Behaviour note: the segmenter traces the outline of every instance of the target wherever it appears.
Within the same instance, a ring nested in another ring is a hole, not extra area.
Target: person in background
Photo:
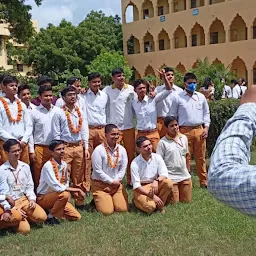
[[[160,140],[158,144],[156,153],[160,155],[163,159],[167,167],[168,171],[168,178],[172,180],[173,184],[172,193],[168,199],[167,202],[169,201],[173,203],[180,202],[190,202],[192,199],[192,182],[190,172],[190,158],[188,146],[188,142],[187,137],[179,132],[179,128],[177,118],[168,116],[164,119],[164,123],[167,130],[167,134]]]
[[[53,85],[53,79],[47,76],[46,76],[42,75],[44,76],[39,77],[37,81],[37,84],[39,87],[43,85],[47,85],[52,87]],[[34,105],[39,106],[41,102],[39,97],[35,97],[37,98],[31,100],[31,101]],[[55,105],[58,98],[55,96],[53,96],[52,100],[52,104]]]
[[[232,90],[230,86],[226,84],[226,80],[227,79],[223,78],[222,77],[221,82],[224,86],[223,91],[222,99],[232,98]]]
[[[31,93],[29,85],[25,84],[22,84],[18,86],[18,98],[26,105],[28,110],[31,112],[31,110],[35,108],[36,106],[32,103],[31,102]]]
[[[232,91],[233,95],[233,98],[238,99],[240,99],[247,89],[246,83],[244,79],[243,78],[239,78],[236,85],[234,87]]]
[[[3,85],[3,81],[6,75],[7,77],[8,75],[4,73],[1,73],[0,76],[0,97],[3,97],[4,96]]]
[[[209,78],[205,78],[203,85],[200,89],[199,92],[203,94],[207,100],[207,101],[211,101],[214,100],[214,93],[215,91],[214,84],[211,78],[207,77]]]

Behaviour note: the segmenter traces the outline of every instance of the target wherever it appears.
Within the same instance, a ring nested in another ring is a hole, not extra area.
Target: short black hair
[[[123,69],[119,67],[120,68],[116,68],[112,70],[112,76],[114,76],[118,74],[124,73],[124,70]]]
[[[17,92],[19,96],[20,94],[23,90],[29,90],[30,92],[30,86],[27,84],[22,84],[18,86],[18,92]]]
[[[50,91],[52,91],[52,87],[48,85],[41,85],[38,90],[38,95],[42,96],[41,95],[45,92]]]
[[[164,124],[167,129],[169,125],[172,121],[177,121],[178,123],[178,119],[174,116],[166,116],[164,119]]]
[[[69,92],[76,92],[76,89],[72,86],[70,85],[66,87],[61,91],[61,95],[62,97],[67,96],[65,95]]]
[[[142,79],[138,79],[134,81],[133,86],[135,90],[140,84],[146,85],[144,86],[148,86],[148,85],[147,81],[146,81]]]
[[[65,143],[63,142],[65,141],[59,140],[52,140],[49,145],[49,147],[48,145],[49,150],[54,151],[54,149],[58,146]]]
[[[81,78],[75,77],[71,77],[67,79],[66,85],[68,86],[72,86],[75,82],[80,81],[81,81]]]
[[[136,142],[136,146],[140,148],[143,143],[144,142],[148,140],[150,141],[151,140],[147,137],[145,136],[141,136],[137,138]]]
[[[11,83],[15,83],[18,84],[18,81],[16,77],[15,76],[7,75],[3,78],[2,83],[5,87],[6,86]]]
[[[100,73],[96,72],[92,72],[94,73],[90,73],[88,76],[88,81],[90,81],[96,78],[101,78],[101,77]]]
[[[187,82],[187,80],[192,79],[198,80],[197,79],[197,78],[195,74],[190,72],[188,73],[186,73],[184,77],[184,82]]]
[[[170,67],[165,67],[163,68],[167,74],[167,72],[174,72],[174,69]]]
[[[233,79],[231,80],[231,84],[237,84],[237,80]]]
[[[113,130],[114,129],[118,129],[118,127],[116,125],[112,124],[107,124],[105,127],[105,132],[106,134]]]
[[[40,86],[46,83],[51,83],[49,84],[53,85],[53,79],[50,77],[43,75],[39,77],[37,81],[37,85]]]
[[[9,74],[3,73],[1,73],[0,76],[0,83],[2,83],[3,79]]]
[[[206,77],[204,80],[203,87],[206,89],[208,89],[210,84],[212,83],[212,79],[210,77]]]
[[[3,147],[5,152],[9,152],[12,146],[14,146],[18,144],[19,146],[20,144],[20,142],[18,140],[14,139],[8,139],[5,143],[4,141]]]

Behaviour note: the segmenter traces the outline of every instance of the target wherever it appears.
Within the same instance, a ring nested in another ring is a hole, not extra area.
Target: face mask
[[[196,89],[197,85],[197,83],[189,83],[186,88],[186,90],[192,93],[194,93]]]

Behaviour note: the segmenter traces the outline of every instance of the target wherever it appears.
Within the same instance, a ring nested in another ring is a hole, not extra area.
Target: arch
[[[196,22],[194,26],[191,31],[191,44],[192,48],[194,46],[198,46],[205,45],[205,35],[204,30],[202,26]]]
[[[184,30],[181,26],[178,26],[174,33],[174,44],[173,44],[175,49],[178,48],[183,48],[187,47],[187,38],[186,34]]]
[[[164,15],[169,14],[169,4],[168,0],[158,0],[157,3],[157,8],[158,16],[160,16]]]
[[[186,69],[184,65],[180,62],[179,63],[176,67],[176,68],[180,73],[185,74],[186,73]]]
[[[199,64],[199,60],[196,60],[192,66],[193,69],[197,68]]]
[[[146,19],[154,17],[154,9],[152,1],[148,0],[144,0],[143,4],[142,5],[142,15],[143,19]]]
[[[253,67],[253,84],[256,84],[256,62],[255,60]]]
[[[159,33],[158,38],[159,46],[159,50],[166,50],[170,49],[170,39],[168,34],[163,28],[162,31]]]
[[[209,0],[209,2],[210,5],[219,3],[224,2],[226,1],[224,0]],[[207,1],[208,1],[208,0],[207,0]]]
[[[130,80],[132,82],[136,80],[137,79],[141,79],[141,76],[137,69],[133,66],[131,69],[132,71],[132,76]]]
[[[216,18],[212,23],[209,30],[210,34],[210,44],[214,44],[225,43],[226,39],[226,35],[223,23],[222,22],[222,21]]]
[[[238,77],[242,77],[246,79],[247,81],[248,73],[247,68],[245,63],[238,55],[237,58],[232,61],[231,67],[231,71]]]
[[[168,66],[164,63],[158,68],[162,69]]]
[[[256,39],[256,17],[253,23],[252,31],[253,39]]]
[[[247,29],[246,24],[242,17],[238,14],[237,14],[235,18],[233,20],[230,26],[230,42],[240,41],[243,40],[247,40]]]
[[[147,32],[144,37],[143,39],[144,45],[144,52],[151,52],[155,51],[155,47],[153,35],[148,32]]]
[[[134,22],[135,21],[139,20],[139,10],[137,6],[131,1],[127,6],[125,9],[124,19],[126,23]]]
[[[222,62],[217,58],[211,63],[215,65],[222,64]]]
[[[172,12],[177,12],[181,11],[186,10],[186,0],[173,0],[172,3]]]
[[[153,67],[150,65],[148,65],[145,70],[145,76],[147,76],[151,75],[155,76],[155,73]]]
[[[140,53],[140,43],[138,39],[132,35],[131,36],[127,42],[127,52],[128,56],[130,54],[136,54]]]

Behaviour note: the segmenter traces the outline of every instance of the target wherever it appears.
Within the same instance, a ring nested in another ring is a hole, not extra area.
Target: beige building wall
[[[235,72],[238,77],[243,77],[247,80],[249,84],[256,83],[256,0],[122,0],[123,35],[124,49],[124,53],[130,66],[134,68],[137,77],[143,77],[153,72],[164,64],[175,67],[184,72],[194,66],[198,58],[203,59],[207,57],[210,62],[218,63],[222,63],[226,66],[230,65],[230,68]],[[128,6],[132,6],[135,14],[133,22],[126,23],[126,10]],[[128,53],[127,41],[132,38],[136,43],[136,50]]]

